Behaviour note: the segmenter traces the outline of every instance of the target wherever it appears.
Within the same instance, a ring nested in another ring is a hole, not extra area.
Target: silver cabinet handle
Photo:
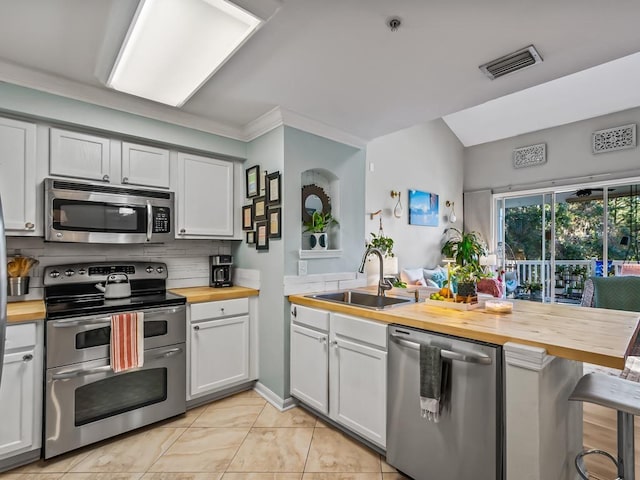
[[[28,222],[25,224],[25,228],[28,229],[34,229],[35,227],[34,223],[30,222]]]
[[[128,177],[123,177],[122,179],[122,183],[125,184],[127,184],[129,181]]]
[[[182,235],[183,235],[187,232],[186,231],[183,227],[183,229],[180,229],[179,233]]]
[[[488,365],[492,364],[492,359],[487,355],[479,353],[464,353],[451,351],[446,349],[441,349],[441,357],[452,360],[484,365]],[[408,340],[396,334],[391,334],[391,339],[400,345],[417,350],[419,350],[421,343]]]
[[[220,309],[222,315],[223,313],[224,315],[225,311],[224,307],[221,307]]]
[[[32,360],[33,359],[33,355],[31,354],[25,354],[22,359],[23,359],[24,362],[28,362]]]
[[[192,328],[197,331],[200,330],[200,326],[197,325]]]
[[[110,182],[110,179],[109,175],[105,174],[102,179],[105,182]]]
[[[295,306],[294,306],[292,311],[292,315],[293,317],[297,317],[297,310]]]
[[[326,337],[318,337],[318,341],[323,344],[326,344],[327,340]]]

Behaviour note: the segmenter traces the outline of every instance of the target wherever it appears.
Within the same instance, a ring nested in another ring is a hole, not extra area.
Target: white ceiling
[[[179,110],[105,89],[102,79],[108,70],[137,5],[137,0],[0,0],[0,80],[26,85],[129,111],[220,133],[238,132],[277,106],[297,116],[332,127],[365,141],[413,125],[437,118],[640,51],[640,3],[636,0],[616,0],[615,5],[601,0],[521,0],[509,3],[503,0],[282,0],[282,7],[213,78]],[[478,65],[532,43],[536,46],[545,62],[523,71],[491,81],[480,72]],[[395,14],[404,22],[397,32],[391,32],[384,23]],[[565,102],[566,115],[576,104]],[[602,92],[602,102],[606,102],[607,91]],[[259,3],[266,0],[244,0]]]

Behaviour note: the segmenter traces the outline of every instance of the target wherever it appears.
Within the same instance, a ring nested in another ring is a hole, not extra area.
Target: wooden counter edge
[[[186,287],[168,290],[172,293],[186,297],[188,303],[200,303],[214,301],[253,297],[259,295],[259,290],[243,287],[214,288],[212,287]]]
[[[425,320],[425,321],[401,317],[396,314],[402,311],[394,308],[388,311],[374,310],[353,306],[344,305],[315,299],[301,295],[290,295],[288,298],[291,303],[359,317],[378,321],[390,324],[397,324],[470,339],[501,345],[512,342],[545,349],[547,354],[571,360],[604,366],[621,370],[625,369],[625,358],[572,348],[555,345],[502,335],[494,333],[484,332],[453,325]]]
[[[46,311],[44,303],[42,300],[31,300],[29,301],[8,303],[7,308],[7,318],[8,324],[18,323],[31,321],[44,320],[46,315]]]

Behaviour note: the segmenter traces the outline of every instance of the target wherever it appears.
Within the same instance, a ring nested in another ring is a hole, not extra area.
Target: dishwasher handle
[[[492,359],[487,355],[480,353],[474,353],[464,352],[466,353],[457,352],[445,349],[440,349],[441,357],[452,360],[483,365],[492,365]],[[419,342],[411,341],[404,338],[399,335],[391,333],[392,340],[403,346],[417,350],[419,350],[421,343]]]

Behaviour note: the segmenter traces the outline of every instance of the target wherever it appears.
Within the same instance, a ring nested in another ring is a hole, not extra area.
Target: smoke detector
[[[496,59],[479,66],[481,71],[492,80],[497,78],[526,68],[542,62],[542,58],[533,45],[529,46]]]

